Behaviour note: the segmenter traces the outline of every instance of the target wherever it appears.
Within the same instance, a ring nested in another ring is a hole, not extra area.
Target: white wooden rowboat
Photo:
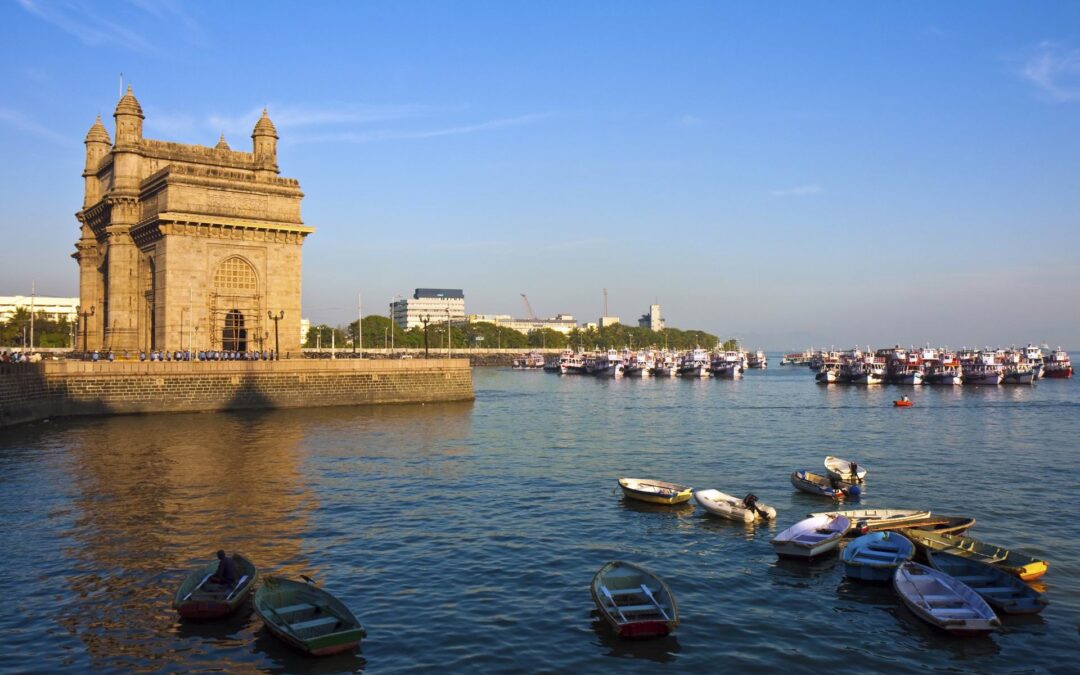
[[[893,578],[893,586],[907,607],[922,620],[953,635],[980,635],[995,631],[1001,626],[1000,621],[987,603],[973,590],[965,584],[942,572],[914,562],[905,562],[898,567]]]
[[[788,528],[776,536],[771,542],[777,554],[781,556],[803,558],[808,559],[836,549],[851,525],[851,521],[845,516],[822,515],[804,519]]]

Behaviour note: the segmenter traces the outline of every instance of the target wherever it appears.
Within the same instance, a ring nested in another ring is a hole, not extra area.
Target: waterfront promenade
[[[454,401],[473,400],[472,372],[466,359],[330,360],[295,359],[278,361],[118,362],[56,361],[0,366],[0,427],[47,417],[170,412],[199,412],[252,408],[257,409]]]

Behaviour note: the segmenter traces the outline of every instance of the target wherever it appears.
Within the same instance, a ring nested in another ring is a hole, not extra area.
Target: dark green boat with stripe
[[[256,591],[254,601],[255,611],[268,630],[279,639],[300,650],[316,656],[329,655],[355,649],[366,635],[366,631],[348,608],[328,592],[315,586],[310,580],[306,583],[281,577],[266,577],[262,587]]]

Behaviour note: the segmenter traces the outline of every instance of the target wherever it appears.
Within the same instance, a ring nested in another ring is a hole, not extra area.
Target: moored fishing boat
[[[200,566],[190,572],[174,595],[173,607],[183,619],[212,619],[227,616],[237,609],[249,596],[258,581],[259,573],[255,565],[245,557],[239,554],[233,554],[232,559],[236,566],[239,577],[236,582],[228,586],[212,581],[220,563],[216,560]]]
[[[764,351],[758,350],[749,355],[748,368],[755,369],[766,369],[768,366],[768,360]]]
[[[1073,369],[1070,358],[1067,352],[1059,347],[1058,349],[1054,350],[1046,360],[1043,370],[1043,376],[1047,378],[1071,378],[1073,375]]]
[[[626,497],[651,503],[671,505],[688,502],[692,494],[692,487],[651,479],[621,478],[617,481]]]
[[[920,548],[932,551],[940,551],[979,561],[992,565],[1026,581],[1038,578],[1045,574],[1048,568],[1047,562],[1021,552],[986,543],[970,537],[932,531],[920,528],[904,531],[906,535]]]
[[[328,592],[317,587],[312,582],[305,583],[281,577],[270,576],[255,594],[254,605],[255,611],[266,627],[274,636],[293,647],[316,656],[335,654],[356,648],[366,632],[352,612],[340,601]]]
[[[1001,626],[1000,621],[986,602],[970,588],[946,574],[932,568],[912,562],[905,562],[898,567],[893,578],[893,586],[903,602],[916,616],[930,624],[951,634],[967,636],[985,634],[996,630]]]
[[[561,374],[587,374],[588,370],[586,364],[585,355],[567,350],[560,358],[559,365]]]
[[[962,372],[961,363],[954,352],[940,352],[936,359],[928,361],[924,364],[925,370],[924,383],[934,385],[962,385]]]
[[[750,523],[759,520],[769,520],[776,518],[776,510],[772,507],[758,502],[756,496],[752,494],[740,499],[714,489],[694,490],[693,495],[696,501],[707,511],[715,515],[737,521]]]
[[[710,371],[713,377],[725,379],[737,379],[742,377],[744,368],[743,363],[743,355],[738,351],[725,351],[714,355],[711,360],[710,367]]]
[[[997,611],[1009,614],[1027,614],[1040,612],[1048,603],[1043,595],[1015,576],[986,563],[940,551],[927,550],[926,556],[930,566],[964,583],[981,596],[992,607]]]
[[[641,566],[623,561],[613,561],[604,565],[595,575],[590,586],[590,593],[600,615],[612,628],[619,637],[642,638],[665,636],[675,630],[679,622],[678,607],[674,596],[667,585],[660,577]]]
[[[863,482],[866,478],[868,470],[860,465],[856,462],[843,459],[833,456],[827,456],[824,461],[824,465],[827,471],[828,475],[843,481],[854,482]]]
[[[707,350],[697,348],[682,355],[678,371],[679,376],[693,378],[705,378],[709,377],[709,368],[710,362]]]
[[[851,521],[845,516],[822,515],[806,518],[786,529],[770,541],[779,556],[808,559],[834,550],[851,526]]]
[[[1004,366],[1000,363],[997,353],[988,349],[979,353],[977,357],[972,362],[964,364],[962,370],[962,380],[964,385],[1000,385],[1004,374]]]
[[[524,355],[513,358],[513,368],[520,370],[532,370],[544,368],[545,364],[543,355],[538,352],[534,351]]]
[[[808,470],[799,470],[792,473],[790,479],[793,486],[801,491],[834,499],[841,500],[846,498],[857,499],[861,496],[862,489],[856,484],[828,477],[813,473]]]
[[[808,514],[809,516],[826,515],[843,515],[849,518],[853,524],[852,532],[856,531],[856,526],[862,526],[869,531],[893,529],[924,520],[932,516],[929,510],[900,509],[846,509],[837,511],[816,512]]]
[[[1002,384],[1011,384],[1030,385],[1034,384],[1037,378],[1036,371],[1030,366],[1022,364],[1007,366],[1004,371],[1002,380]]]
[[[815,375],[815,381],[818,383],[831,384],[839,381],[841,369],[841,364],[837,361],[825,360],[818,371]]]
[[[866,533],[849,542],[842,552],[841,558],[845,567],[845,576],[866,581],[886,582],[891,580],[896,569],[901,563],[911,560],[915,553],[915,546],[911,541],[899,533],[889,531]]]

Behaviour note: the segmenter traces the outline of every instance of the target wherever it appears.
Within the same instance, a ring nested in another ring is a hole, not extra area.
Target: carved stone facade
[[[80,267],[80,303],[79,348],[120,351],[206,349],[247,351],[275,348],[275,325],[269,315],[282,316],[276,327],[280,353],[299,353],[301,250],[305,237],[315,230],[302,224],[300,207],[303,196],[297,180],[279,177],[276,149],[277,133],[265,110],[254,128],[252,152],[233,151],[222,137],[215,147],[179,144],[142,138],[143,113],[130,88],[115,108],[116,142],[112,143],[99,117],[86,136],[85,193],[83,207],[76,215],[82,227],[74,255]]]

